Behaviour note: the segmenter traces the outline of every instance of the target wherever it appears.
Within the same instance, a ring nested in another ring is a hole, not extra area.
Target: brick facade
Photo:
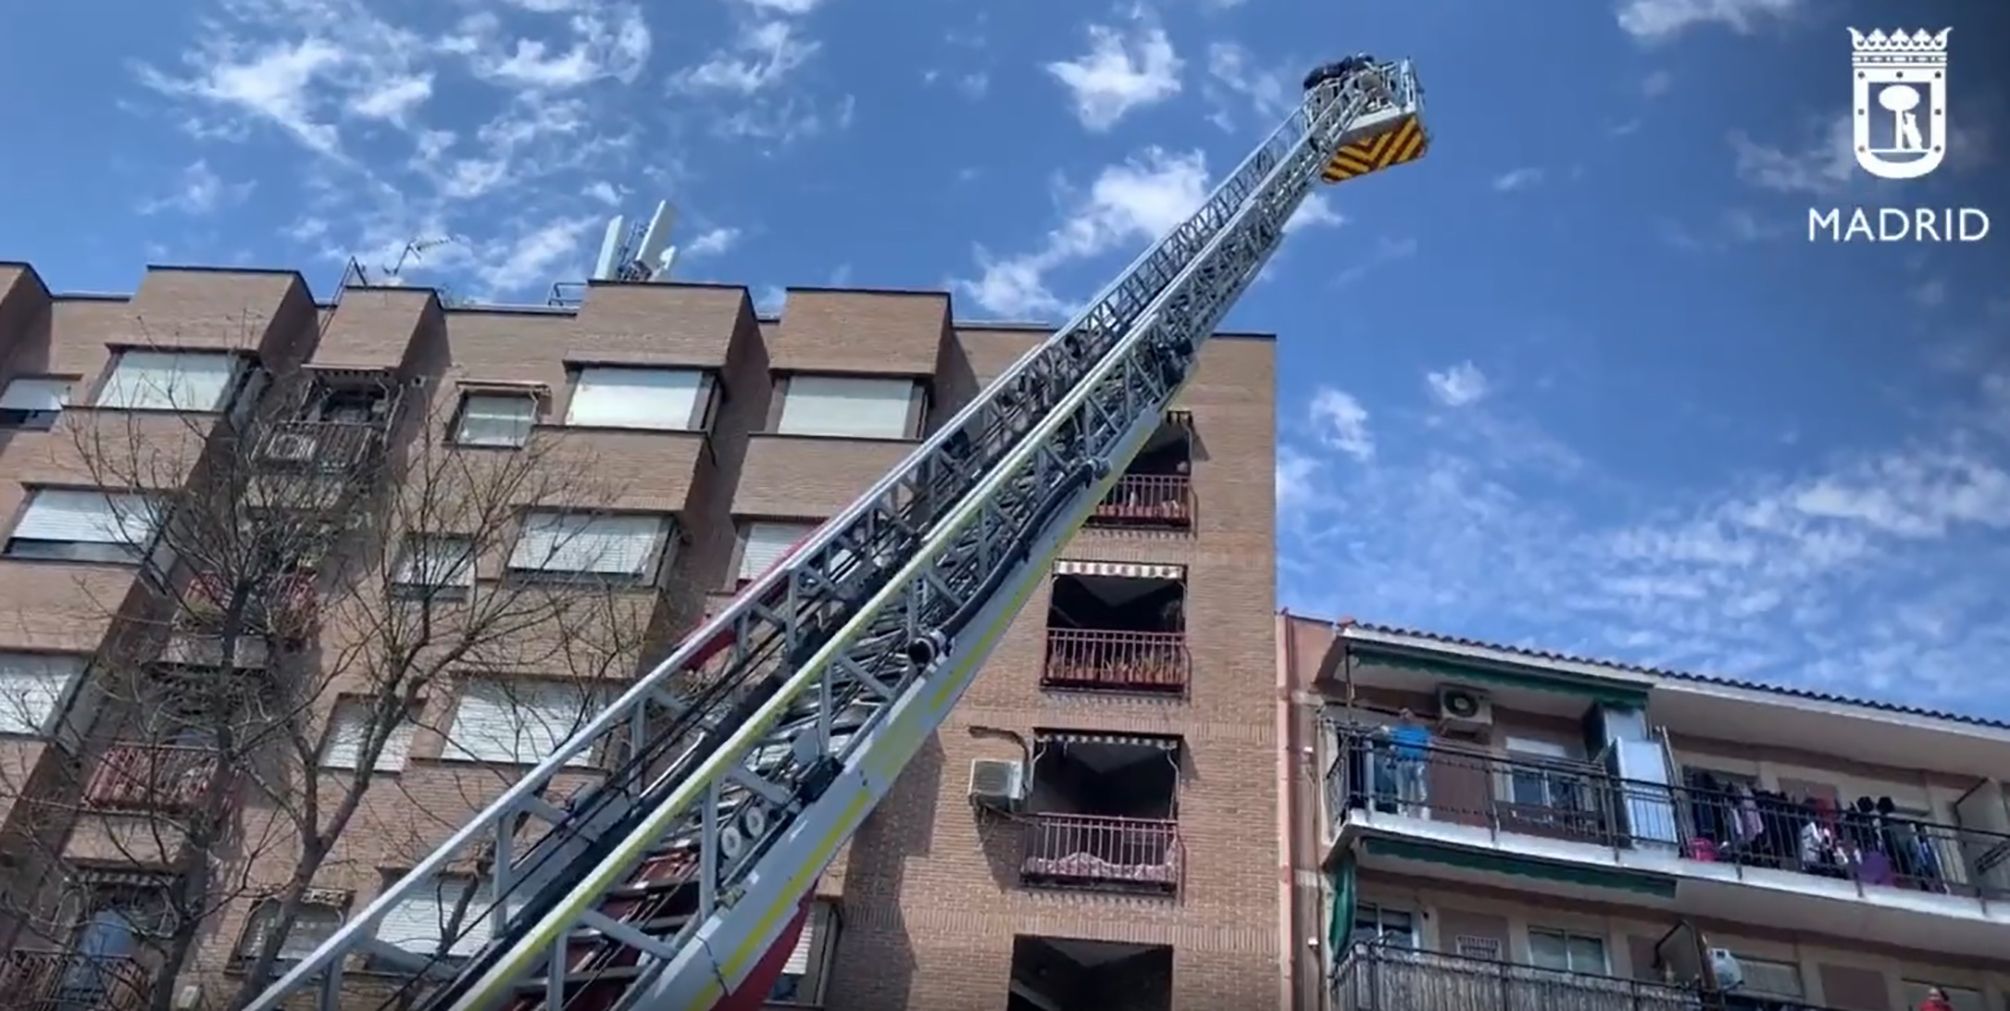
[[[1266,338],[1233,336],[1207,344],[1198,374],[1176,405],[1192,414],[1194,521],[1190,531],[1085,529],[1061,554],[1066,559],[1173,563],[1186,567],[1190,690],[1176,698],[1052,692],[1040,688],[1048,589],[1037,589],[952,720],[928,743],[818,886],[842,923],[825,982],[825,1006],[839,1009],[1004,1007],[1016,935],[1171,946],[1170,1006],[1213,1009],[1279,989],[1273,594],[1274,347]],[[318,311],[302,279],[288,272],[151,268],[132,297],[53,295],[28,266],[0,264],[0,387],[16,376],[73,376],[69,405],[52,431],[0,430],[0,519],[11,531],[34,484],[86,485],[75,433],[93,424],[152,439],[205,438],[202,415],[146,415],[88,407],[120,346],[241,349],[270,369],[383,370],[412,393],[391,438],[393,457],[412,460],[447,440],[439,426],[463,392],[496,386],[531,391],[540,407],[530,444],[611,484],[613,507],[674,515],[679,533],[669,574],[632,599],[650,633],[615,676],[656,655],[732,587],[742,522],[753,519],[823,520],[920,441],[773,434],[778,392],[794,373],[901,374],[921,381],[916,435],[936,427],[1042,336],[1036,327],[959,325],[943,293],[798,289],[779,319],[758,319],[743,287],[592,284],[578,309],[445,307],[427,290],[353,288]],[[1012,746],[970,734],[972,726],[1166,734],[1182,738],[1177,827],[1186,854],[1177,895],[1162,897],[1028,887],[1018,879],[1019,833],[1009,822],[977,814],[965,795],[971,759],[1013,756]],[[459,703],[455,685],[430,688],[406,762],[373,785],[316,884],[341,891],[351,910],[508,782],[509,769],[447,757],[441,734]],[[125,564],[0,558],[0,651],[87,655],[105,646],[128,616],[155,607]],[[69,743],[34,734],[0,735],[0,834],[115,872],[136,848],[103,842],[131,826],[87,811],[68,819],[28,818],[20,801],[70,811],[108,732],[101,726]],[[714,400],[703,432],[638,431],[565,425],[577,368],[620,365],[698,367],[713,376]],[[205,1002],[221,1002],[237,985],[233,963],[254,905],[247,894],[208,920],[184,969]],[[222,855],[229,873],[276,887],[288,863],[238,850]],[[49,877],[45,863],[21,854],[0,870],[19,906]],[[322,646],[275,663],[274,674],[313,676],[342,632],[324,629]],[[63,946],[10,916],[0,941],[39,951]],[[270,828],[276,815],[246,800],[246,823]],[[317,720],[328,720],[339,683],[318,702]],[[483,559],[480,579],[499,574],[501,558]]]

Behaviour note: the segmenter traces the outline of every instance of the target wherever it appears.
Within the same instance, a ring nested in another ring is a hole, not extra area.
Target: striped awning
[[[1112,561],[1063,560],[1054,562],[1054,573],[1058,575],[1093,576],[1174,580],[1183,582],[1186,574],[1184,565],[1168,563],[1121,562]]]
[[[1060,730],[1036,730],[1035,734],[1036,744],[1107,744],[1152,747],[1170,751],[1179,749],[1180,738],[1166,736],[1104,731]]]

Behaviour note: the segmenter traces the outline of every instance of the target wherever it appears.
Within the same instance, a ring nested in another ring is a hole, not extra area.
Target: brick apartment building
[[[1821,1008],[1898,1011],[1924,1007],[1929,986],[1962,1011],[2010,1010],[2010,724],[1365,624],[1320,622],[1285,613],[1278,618],[1279,684],[1288,695],[1292,967],[1300,1008],[1538,1009]],[[1697,983],[1718,985],[1729,999],[1699,1004]],[[1429,739],[1394,733],[1404,710]]]
[[[760,317],[741,286],[593,283],[575,306],[444,306],[429,289],[354,287],[321,304],[293,272],[151,267],[131,296],[53,294],[27,264],[0,264],[0,688],[17,703],[0,715],[1,994],[126,1011],[160,978],[163,953],[146,941],[152,899],[187,843],[158,827],[197,782],[240,808],[208,862],[222,898],[197,929],[173,993],[179,1007],[223,1007],[277,909],[268,899],[298,855],[290,839],[244,828],[273,823],[275,798],[210,775],[202,742],[139,737],[149,706],[105,697],[102,656],[136,657],[131,669],[221,684],[225,665],[253,679],[327,679],[307,710],[315,777],[353,775],[370,697],[333,665],[357,634],[327,605],[306,631],[257,628],[233,654],[191,647],[187,605],[138,579],[131,488],[96,486],[84,446],[181,440],[182,466],[150,469],[147,488],[217,480],[225,451],[294,462],[325,478],[331,446],[384,467],[316,485],[331,515],[354,510],[373,474],[411,474],[418,460],[469,460],[506,470],[519,452],[611,482],[607,498],[570,520],[539,512],[570,478],[513,499],[507,543],[471,549],[466,566],[429,555],[468,533],[399,529],[400,544],[342,542],[344,551],[396,561],[356,607],[382,606],[415,586],[481,597],[567,569],[562,550],[526,564],[524,547],[577,520],[619,563],[586,565],[635,630],[589,670],[530,652],[497,671],[469,659],[413,693],[411,718],[388,732],[352,822],[303,897],[280,960],[310,947],[591,710],[591,702],[734,592],[812,524],[835,513],[1042,336],[1040,327],[959,322],[945,293],[794,288],[779,318]],[[776,1007],[927,1008],[1227,1007],[1278,1003],[1287,988],[1280,872],[1273,592],[1274,344],[1260,335],[1227,335],[1206,345],[1197,376],[1145,451],[1024,608],[976,685],[819,884],[817,912],[776,994]],[[999,812],[972,802],[973,770],[995,772],[1014,761],[1031,785],[1023,810]],[[431,949],[450,895],[399,910],[379,938]],[[251,449],[217,449],[220,424],[253,417]],[[300,467],[251,474],[251,488],[299,478]],[[299,572],[303,600],[326,590],[318,568]],[[525,637],[565,635],[555,617]]]

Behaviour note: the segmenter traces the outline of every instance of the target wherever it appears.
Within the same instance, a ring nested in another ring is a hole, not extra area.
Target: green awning
[[[1469,663],[1423,658],[1395,652],[1387,652],[1373,644],[1349,643],[1348,648],[1352,655],[1386,666],[1417,671],[1441,680],[1487,683],[1567,694],[1592,702],[1643,708],[1649,698],[1647,688],[1571,675],[1498,667],[1475,662]]]
[[[1464,868],[1643,894],[1671,900],[1676,892],[1676,879],[1666,875],[1630,869],[1579,865],[1430,842],[1374,837],[1364,841],[1368,854],[1390,858],[1414,860]]]

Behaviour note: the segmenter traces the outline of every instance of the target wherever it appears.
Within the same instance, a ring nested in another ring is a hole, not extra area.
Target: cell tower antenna
[[[661,200],[646,223],[631,223],[627,217],[616,214],[607,224],[591,276],[593,280],[634,281],[667,281],[676,250],[667,243],[676,218],[675,207],[667,200]]]

